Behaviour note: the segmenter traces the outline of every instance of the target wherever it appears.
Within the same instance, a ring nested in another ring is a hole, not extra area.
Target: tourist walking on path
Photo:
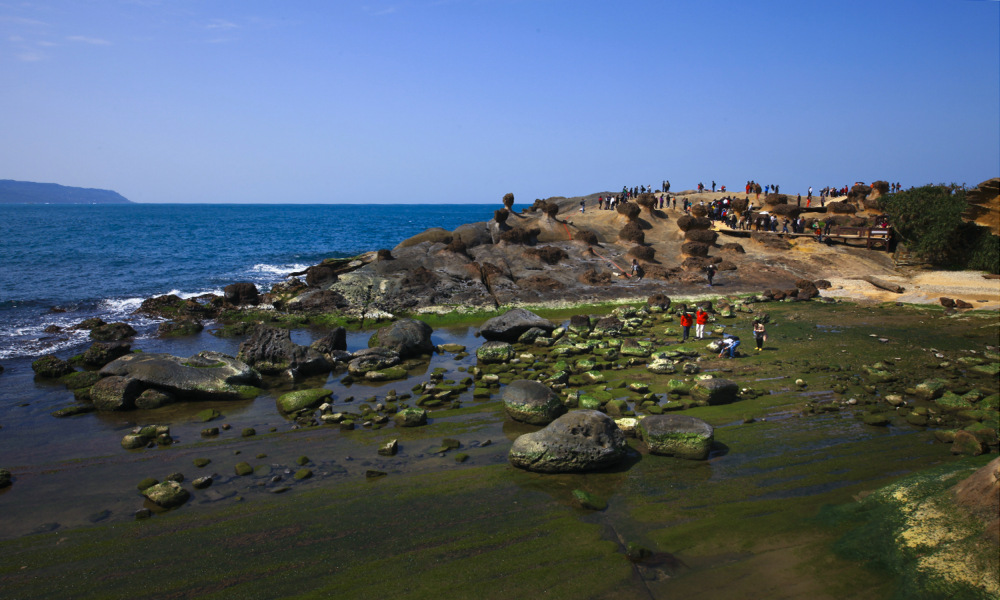
[[[692,317],[690,313],[685,311],[680,316],[680,322],[682,329],[682,343],[688,339],[692,322]]]
[[[708,317],[708,313],[700,307],[698,307],[695,314],[696,326],[696,339],[704,339],[704,330]]]
[[[755,319],[753,327],[757,352],[762,351],[763,347],[763,344],[767,339],[766,331],[763,322]]]

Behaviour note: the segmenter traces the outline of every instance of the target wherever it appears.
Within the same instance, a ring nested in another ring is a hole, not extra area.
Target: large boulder
[[[113,341],[111,342],[95,342],[83,353],[82,360],[84,364],[93,367],[101,367],[114,360],[131,352],[131,345],[123,341]]]
[[[332,366],[321,351],[293,343],[288,330],[261,325],[255,328],[251,336],[240,345],[237,358],[265,374],[278,374],[287,370],[293,378],[328,372]]]
[[[515,380],[505,387],[502,397],[504,407],[508,415],[514,420],[535,425],[546,425],[565,412],[565,408],[560,401],[557,395],[548,387],[540,382],[532,380]]]
[[[134,337],[138,332],[128,324],[123,322],[117,322],[115,323],[105,324],[91,329],[89,335],[91,339],[102,341],[115,341]]]
[[[496,341],[516,342],[520,335],[533,327],[537,327],[549,332],[553,331],[556,326],[547,320],[523,308],[515,308],[497,317],[492,318],[484,323],[479,331],[485,340]]]
[[[364,375],[369,372],[382,370],[399,364],[400,360],[398,353],[387,348],[370,348],[360,350],[352,355],[352,358],[348,364],[348,370],[351,375]]]
[[[157,353],[145,353],[131,354],[118,358],[101,369],[100,374],[105,377],[114,376],[129,378],[141,383],[143,389],[154,387],[173,394],[179,401],[194,400],[235,400],[244,399],[252,393],[246,386],[259,386],[261,382],[259,373],[244,362],[219,352],[204,351],[187,358]]]
[[[101,379],[92,386],[90,392],[90,398],[95,408],[100,411],[117,411],[134,409],[137,398],[147,388],[139,381],[130,377],[118,376],[108,376]]]
[[[695,460],[702,460],[708,457],[714,438],[714,428],[703,420],[685,415],[651,415],[639,421],[639,433],[652,454],[662,455]]]
[[[736,383],[726,379],[720,378],[711,378],[713,379],[698,380],[691,389],[690,394],[694,400],[712,405],[725,404],[735,401],[739,392],[739,387]]]
[[[561,416],[539,431],[522,435],[515,440],[509,453],[509,460],[513,466],[531,471],[543,473],[563,473],[593,471],[615,465],[626,456],[628,449],[624,434],[609,416],[594,410],[577,410]]]
[[[310,290],[292,299],[286,304],[286,308],[290,311],[317,313],[329,313],[336,312],[343,308],[347,307],[349,304],[342,294],[333,290]]]
[[[346,329],[342,326],[334,329],[326,335],[310,344],[310,347],[325,355],[333,354],[336,352],[342,352],[347,350],[346,335]]]
[[[422,355],[431,354],[435,351],[435,347],[431,340],[432,328],[424,322],[414,319],[400,319],[388,326],[378,329],[371,337],[368,342],[368,347],[377,347],[391,349],[398,353],[401,359]]]
[[[239,282],[225,286],[224,290],[224,296],[227,302],[236,305],[257,305],[260,301],[260,297],[256,285],[250,282]]]

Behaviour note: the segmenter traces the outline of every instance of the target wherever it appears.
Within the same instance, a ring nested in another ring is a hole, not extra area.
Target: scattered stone
[[[476,356],[480,362],[487,364],[505,363],[510,361],[514,356],[515,352],[513,346],[509,343],[501,341],[488,341],[481,346],[476,352]]]
[[[485,340],[492,341],[516,342],[520,336],[533,327],[539,328],[547,332],[551,332],[556,328],[554,324],[532,312],[522,308],[515,308],[485,322],[480,329],[480,333]]]
[[[241,476],[246,476],[252,474],[254,471],[253,467],[247,462],[240,462],[235,465],[235,471],[236,475]]]
[[[313,477],[313,471],[304,467],[303,469],[297,470],[293,477],[294,479],[299,481],[307,479]]]
[[[398,440],[393,439],[380,446],[377,451],[378,454],[382,456],[395,456],[398,451]]]
[[[241,433],[241,437],[251,437],[256,435],[256,431],[255,429],[251,427],[252,428],[247,428],[243,429]]]
[[[306,409],[315,408],[332,397],[334,391],[324,388],[316,388],[289,392],[279,396],[276,402],[278,409],[282,412],[288,414],[297,412]]]
[[[393,417],[394,421],[398,427],[413,427],[425,425],[427,422],[427,411],[419,408],[406,408],[397,412]]]
[[[211,486],[213,482],[213,478],[210,476],[205,476],[198,478],[194,479],[191,484],[196,489],[205,489]]]

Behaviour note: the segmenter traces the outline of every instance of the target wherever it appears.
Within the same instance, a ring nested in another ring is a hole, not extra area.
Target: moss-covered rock
[[[572,492],[573,497],[580,507],[588,510],[601,511],[605,510],[607,507],[607,500],[583,490],[575,489]]]
[[[477,359],[481,362],[487,364],[507,363],[513,358],[515,352],[514,348],[510,343],[499,341],[491,341],[483,344],[476,352]]]
[[[923,400],[933,400],[943,395],[947,388],[945,382],[939,379],[929,379],[917,385],[914,389],[914,395]]]
[[[653,415],[639,421],[639,434],[652,454],[663,455],[695,460],[702,460],[708,457],[714,438],[714,428],[703,420],[685,415]]]
[[[321,404],[329,399],[333,394],[332,390],[321,388],[315,388],[313,389],[301,390],[285,393],[278,397],[276,403],[279,410],[287,414],[296,412],[301,410],[318,407]]]
[[[415,427],[427,424],[427,411],[419,408],[406,408],[399,411],[394,415],[393,419],[398,427]]]
[[[690,389],[690,395],[694,400],[712,405],[725,404],[730,403],[738,399],[739,387],[736,383],[726,379],[720,378],[713,378],[705,380],[698,380]]]
[[[169,480],[149,487],[143,490],[143,495],[152,502],[163,508],[171,508],[179,506],[185,503],[190,498],[190,493],[186,490],[177,481]]]
[[[68,375],[74,372],[73,366],[68,362],[53,355],[46,355],[32,362],[31,367],[38,377],[55,379]]]
[[[516,380],[504,388],[502,398],[505,411],[513,420],[536,425],[546,425],[565,412],[565,408],[555,393],[547,386],[541,382],[530,380]]]

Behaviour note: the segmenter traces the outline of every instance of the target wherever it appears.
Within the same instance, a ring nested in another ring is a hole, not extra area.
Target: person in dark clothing
[[[713,279],[716,273],[716,269],[714,264],[710,264],[706,270],[706,274],[709,287],[713,286]]]
[[[755,319],[753,327],[757,351],[762,351],[763,345],[767,338],[766,331],[763,322]]]

